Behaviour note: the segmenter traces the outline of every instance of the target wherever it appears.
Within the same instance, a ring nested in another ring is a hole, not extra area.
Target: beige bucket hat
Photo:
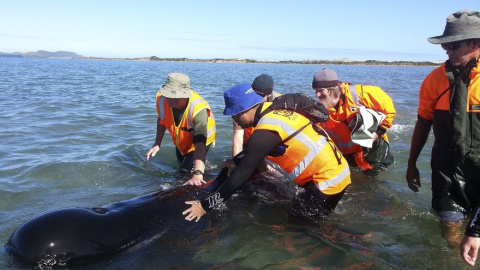
[[[188,98],[192,95],[190,87],[190,79],[187,75],[180,73],[170,73],[167,78],[164,84],[160,89],[160,94],[168,98]]]

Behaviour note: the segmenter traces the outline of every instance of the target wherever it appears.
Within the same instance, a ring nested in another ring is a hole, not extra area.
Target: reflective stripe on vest
[[[194,127],[193,119],[195,116],[200,110],[199,110],[194,115],[194,111],[197,105],[205,103],[205,108],[210,109],[210,108],[207,102],[201,98],[198,98],[190,101],[191,103],[189,107],[188,118],[188,122],[190,127]],[[212,125],[214,126],[209,127],[207,131],[207,138],[211,137],[215,133],[216,129],[216,125]],[[214,122],[215,120],[213,113],[209,113],[209,118],[211,118]]]
[[[349,168],[348,166],[344,166],[346,167],[338,174],[334,177],[328,180],[320,182],[317,182],[317,186],[319,190],[324,191],[334,187],[337,185],[342,183],[350,174]]]
[[[187,107],[178,126],[175,123],[172,111],[170,107],[165,105],[166,101],[165,97],[161,96],[159,92],[157,94],[157,99],[156,104],[158,117],[165,125],[170,134],[175,145],[180,152],[185,155],[194,150],[192,131],[185,131],[181,129],[189,130],[194,127],[193,119],[196,114],[203,109],[207,110],[208,119],[207,126],[207,145],[211,144],[214,148],[216,128],[214,116],[207,102],[193,90],[192,95],[189,99]],[[167,117],[166,110],[170,110]]]
[[[357,107],[360,106],[364,106],[360,103],[358,93],[354,85],[351,85],[351,83],[348,88],[350,92],[352,98],[354,102],[357,106]],[[351,88],[350,85],[352,86]]]
[[[284,174],[287,179],[291,180],[300,185],[303,185],[310,181],[314,181],[315,185],[325,194],[336,194],[340,192],[351,183],[349,167],[345,159],[340,154],[340,165],[335,152],[333,142],[329,141],[323,136],[317,133],[310,124],[293,138],[285,142],[286,147],[286,151],[284,155],[279,157],[271,157],[267,156],[267,162]],[[274,131],[278,133],[282,140],[286,138],[308,123],[307,119],[298,113],[287,114],[277,110],[267,114],[259,120],[255,130],[262,129]]]
[[[301,132],[294,137],[303,143],[310,150],[304,158],[297,165],[294,170],[288,173],[281,168],[278,169],[290,180],[293,182],[316,157],[319,151],[325,146],[327,142],[325,137],[321,136],[319,138],[317,141],[313,141],[307,136]],[[285,122],[274,118],[264,117],[258,123],[267,124],[278,125],[282,129],[289,135],[293,133],[297,130]]]

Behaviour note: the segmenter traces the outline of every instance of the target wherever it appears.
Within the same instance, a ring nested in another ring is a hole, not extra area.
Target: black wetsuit
[[[465,235],[472,237],[480,237],[480,203],[476,208],[472,217],[467,226],[465,230]]]

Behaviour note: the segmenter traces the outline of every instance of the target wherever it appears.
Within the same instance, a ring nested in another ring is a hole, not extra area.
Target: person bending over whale
[[[180,171],[186,173],[192,173],[192,177],[184,184],[195,185],[199,186],[206,183],[203,178],[205,171],[205,163],[206,155],[209,150],[210,146],[214,146],[215,142],[216,126],[214,116],[208,103],[198,94],[190,88],[190,79],[187,75],[180,73],[170,73],[165,83],[160,89],[157,94],[156,105],[158,117],[157,122],[157,129],[155,142],[146,155],[147,162],[159,152],[166,129],[170,133],[173,142],[176,148],[177,159],[181,163],[181,167]]]
[[[256,127],[246,147],[242,161],[229,177],[209,196],[202,200],[186,201],[191,207],[182,212],[186,220],[198,222],[207,211],[217,208],[248,180],[259,163],[266,157],[270,165],[284,174],[287,178],[304,188],[303,197],[308,200],[310,209],[321,215],[329,214],[336,206],[342,197],[346,188],[351,182],[348,164],[326,133],[320,134],[315,130],[310,120],[301,114],[290,110],[273,110],[261,116],[262,112],[272,105],[271,101],[262,104],[263,99],[252,90],[250,84],[240,84],[231,88],[224,93],[225,104],[224,115],[231,115],[234,121],[243,128]]]

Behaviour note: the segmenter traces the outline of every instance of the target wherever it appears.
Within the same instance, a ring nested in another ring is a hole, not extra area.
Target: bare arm
[[[474,266],[477,258],[478,252],[480,245],[480,238],[476,237],[464,236],[460,245],[461,255],[465,262],[472,266]]]
[[[198,142],[195,144],[194,161],[194,170],[199,170],[204,173],[205,171],[205,165],[206,147],[205,142]],[[206,183],[206,182],[203,178],[203,177],[202,173],[198,175],[193,175],[188,181],[183,184],[186,185],[194,185],[199,186]]]
[[[160,148],[166,129],[167,128],[159,123],[159,119],[157,119],[157,127],[155,143],[154,144],[147,153],[146,156],[146,161],[148,162],[150,158],[155,156],[160,149]]]
[[[243,150],[243,143],[244,133],[244,129],[237,125],[236,125],[234,121],[233,125],[233,129],[232,146],[232,157],[234,157]]]
[[[206,147],[207,137],[207,129],[208,119],[207,110],[205,109],[199,112],[193,119],[194,124],[195,124],[193,132],[193,141],[195,149],[194,156],[194,170],[198,170],[205,174]],[[197,175],[193,175],[184,185],[195,185],[199,186],[206,183],[203,178],[203,174],[199,174]]]
[[[427,121],[419,118],[416,123],[412,137],[406,177],[407,182],[410,189],[415,192],[418,192],[418,188],[421,187],[419,171],[416,165],[417,160],[422,150],[428,139],[428,136],[431,129],[431,124]]]

